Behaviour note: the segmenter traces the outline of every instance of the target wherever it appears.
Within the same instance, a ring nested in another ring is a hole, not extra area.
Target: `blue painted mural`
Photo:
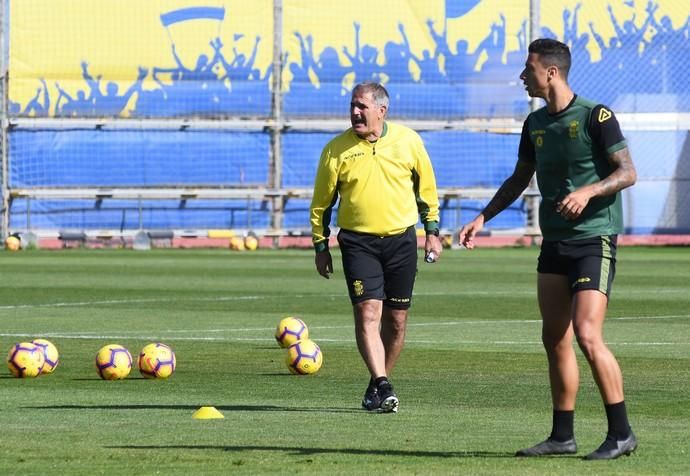
[[[391,95],[391,120],[423,119],[504,118],[523,119],[528,112],[528,100],[518,80],[528,50],[527,2],[504,2],[499,9],[489,0],[404,1],[408,9],[386,8],[365,14],[352,7],[341,18],[331,11],[344,5],[325,7],[301,0],[285,4],[282,101],[287,118],[346,118],[351,86],[363,80],[383,81]],[[71,50],[60,46],[60,37],[40,33],[32,43],[21,39],[36,32],[36,16],[43,14],[15,1],[10,22],[10,56],[9,115],[13,118],[51,117],[64,118],[124,117],[137,118],[268,118],[271,110],[272,50],[271,0],[257,0],[252,11],[238,0],[214,1],[214,7],[179,1],[173,10],[158,0],[143,5],[127,0],[123,3],[140,9],[145,27],[130,33],[143,39],[120,61],[114,61],[107,42],[95,49],[79,42]],[[267,186],[270,138],[266,131],[80,130],[10,130],[10,166],[8,182],[11,187],[196,185],[200,186]],[[617,113],[690,112],[690,8],[666,2],[639,4],[629,0],[612,5],[559,1],[550,5],[540,35],[557,38],[571,46],[574,61],[569,80],[577,93],[608,105]],[[440,131],[422,133],[437,171],[440,187],[497,187],[513,168],[518,135]],[[331,135],[291,130],[283,134],[283,187],[310,188],[321,147]],[[190,213],[199,224],[208,211],[208,227],[233,227],[250,216],[254,223],[267,223],[265,203],[252,213],[214,213],[207,204],[199,209],[146,215],[156,227],[182,227]],[[123,221],[110,212],[89,210],[90,219],[80,219],[77,211],[57,213],[58,202],[35,203],[36,226],[96,225],[107,228]],[[102,15],[102,22],[123,13],[110,5],[105,13],[83,0],[79,9],[65,0],[54,0],[50,8],[64,7],[66,15]],[[306,202],[294,200],[287,203],[285,226],[307,229]],[[669,151],[668,163],[678,164],[675,174],[687,174],[688,148],[682,145]],[[525,223],[520,204],[493,226],[512,227]],[[451,229],[458,224],[457,202],[448,202],[443,225]],[[641,132],[633,132],[631,144],[636,161],[649,160],[642,152]],[[13,226],[24,224],[23,201],[13,202]],[[654,218],[643,218],[637,228],[654,229]],[[656,205],[654,213],[663,214],[670,199]],[[470,19],[476,26],[461,30],[457,23]],[[684,144],[687,130],[670,133]],[[666,140],[664,133],[651,132],[653,140]],[[471,212],[482,203],[462,202]]]

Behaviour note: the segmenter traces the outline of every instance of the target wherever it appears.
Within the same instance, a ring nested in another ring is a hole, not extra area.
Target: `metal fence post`
[[[9,214],[10,200],[8,186],[8,138],[7,131],[9,126],[8,113],[8,80],[9,46],[9,0],[0,0],[0,150],[1,156],[0,179],[0,192],[2,196],[2,215],[0,223],[0,238],[4,239],[9,234]]]
[[[271,156],[269,160],[269,175],[270,185],[273,190],[280,190],[282,186],[282,161],[281,138],[283,126],[282,103],[282,82],[283,60],[282,36],[283,20],[283,0],[274,0],[273,18],[274,22],[273,33],[272,101],[271,116],[272,124],[270,128],[271,140]],[[277,231],[283,229],[283,211],[284,203],[282,195],[278,194],[272,198],[271,227],[274,233],[273,244],[278,247],[279,237]]]
[[[526,236],[534,237],[540,235],[538,216],[539,203],[538,188],[536,182],[536,176],[533,176],[528,187],[528,193],[525,197],[526,211],[526,225],[525,232]],[[529,39],[528,44],[535,40],[540,36],[540,12],[541,0],[530,0],[530,18]],[[534,111],[540,108],[540,103],[538,98],[531,98],[530,103],[530,110]]]

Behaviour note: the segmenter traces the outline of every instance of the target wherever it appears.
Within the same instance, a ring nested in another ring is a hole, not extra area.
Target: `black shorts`
[[[353,304],[370,299],[383,300],[385,306],[396,309],[409,309],[417,268],[417,239],[415,230],[413,226],[398,235],[383,237],[359,233],[341,229],[338,235],[338,241],[341,249],[343,266],[350,298]]]
[[[554,241],[543,240],[536,270],[540,273],[559,274],[568,276],[571,289],[571,293],[587,289],[597,290],[609,296],[615,274],[617,235],[610,235],[583,239]]]

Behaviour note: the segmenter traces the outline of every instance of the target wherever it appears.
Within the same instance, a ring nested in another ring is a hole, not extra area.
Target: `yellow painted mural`
[[[269,109],[274,25],[273,0],[14,0],[10,9],[10,114],[17,116],[108,116],[265,115]],[[373,0],[365,5],[335,0],[284,0],[283,5],[283,91],[294,98],[287,105],[294,108],[314,90],[320,93],[332,86],[322,105],[302,112],[316,115],[330,99],[344,95],[355,81],[372,80],[401,85],[400,91],[412,83],[444,98],[450,88],[459,95],[475,94],[465,89],[465,84],[514,84],[524,60],[529,24],[529,0]],[[651,75],[671,74],[654,70],[661,41],[686,41],[672,50],[687,53],[687,32],[690,2],[671,0],[648,3],[630,0],[612,1],[610,9],[604,1],[548,0],[539,13],[542,29],[537,33],[567,41],[579,61],[594,69],[598,61],[615,61],[629,68],[651,66]],[[623,62],[610,58],[624,49],[629,56]],[[666,84],[670,92],[682,85]],[[622,75],[620,88],[628,88]]]

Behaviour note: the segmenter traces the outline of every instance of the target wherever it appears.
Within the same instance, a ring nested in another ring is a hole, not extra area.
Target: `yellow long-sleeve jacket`
[[[420,136],[410,128],[385,121],[382,136],[374,143],[360,138],[350,129],[332,139],[323,149],[317,171],[310,211],[310,218],[312,229],[312,240],[317,251],[327,250],[331,212],[339,197],[337,224],[342,229],[381,236],[391,236],[401,233],[421,220],[427,230],[437,229],[439,220],[439,203],[434,173],[430,159]]]

